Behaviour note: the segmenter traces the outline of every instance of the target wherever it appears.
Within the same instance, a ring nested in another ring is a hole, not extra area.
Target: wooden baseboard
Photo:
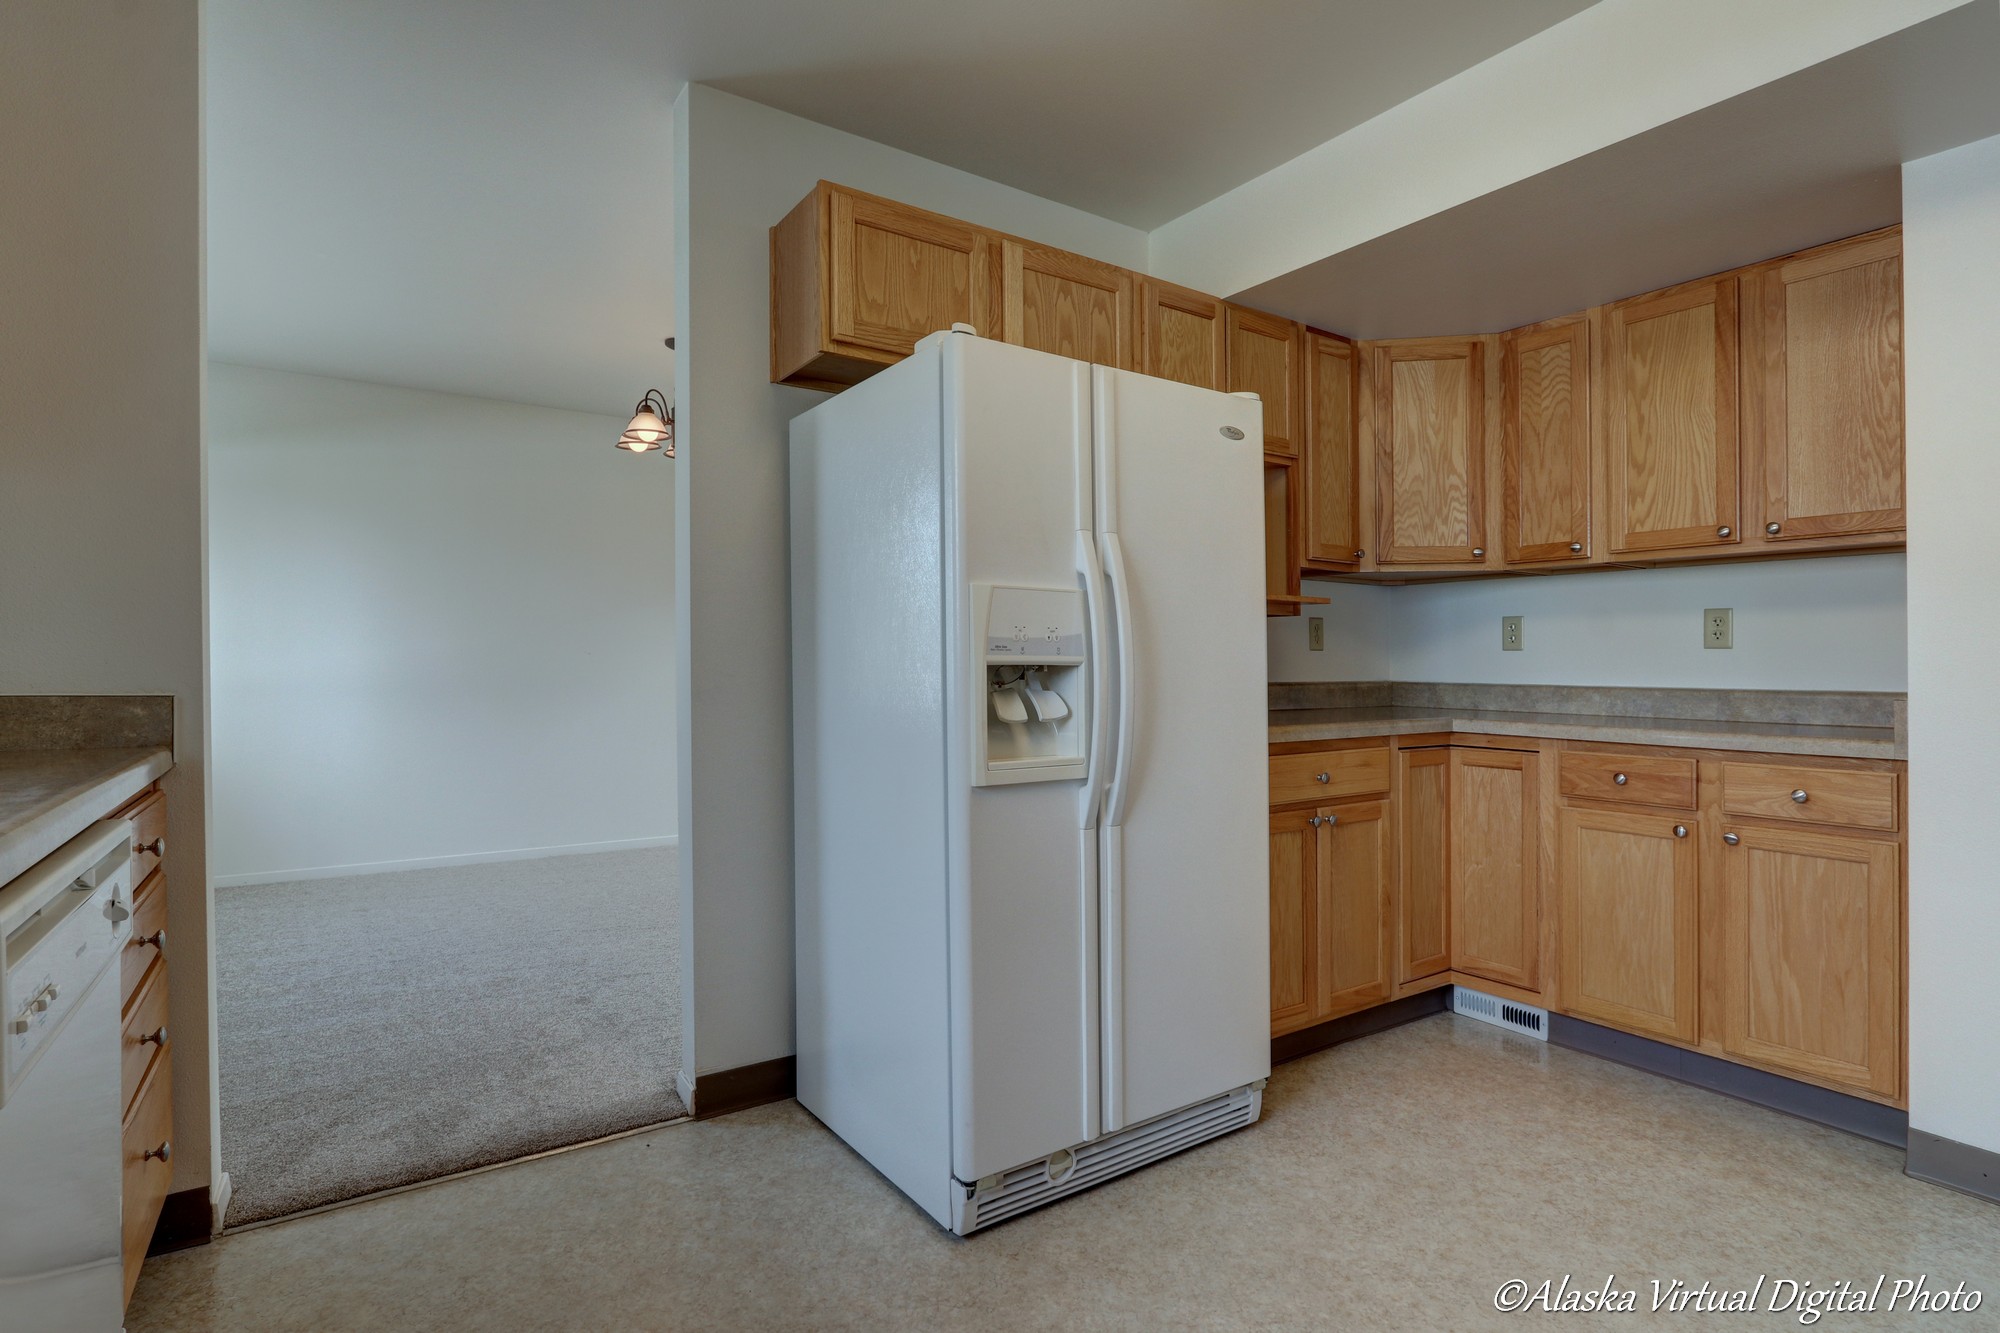
[[[1273,1038],[1271,1042],[1271,1063],[1275,1065],[1417,1020],[1449,1009],[1449,986],[1424,991]]]
[[[695,1120],[705,1120],[792,1097],[796,1094],[796,1060],[793,1055],[781,1058],[696,1076],[694,1083],[694,1095],[690,1111]]]
[[[149,1257],[209,1243],[212,1238],[213,1212],[209,1186],[195,1188],[171,1193],[166,1196],[147,1251]]]

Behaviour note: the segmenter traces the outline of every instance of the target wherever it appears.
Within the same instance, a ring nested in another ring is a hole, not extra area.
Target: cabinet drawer
[[[125,1293],[128,1301],[171,1182],[172,1117],[170,1052],[163,1051],[152,1062],[137,1097],[125,1115],[123,1134],[123,1247]]]
[[[129,1004],[145,974],[156,958],[164,960],[166,949],[166,896],[164,875],[156,871],[135,893],[131,933],[124,948],[121,964],[121,1004]]]
[[[1275,805],[1385,793],[1389,790],[1389,750],[1378,748],[1315,752],[1271,756],[1269,760],[1271,804]]]
[[[123,1077],[123,1104],[128,1110],[156,1054],[167,1049],[166,1027],[168,1014],[168,992],[165,962],[156,962],[148,972],[136,995],[127,1006],[123,1023],[121,1064]]]
[[[1560,755],[1559,774],[1561,796],[1693,810],[1696,803],[1696,767],[1692,759],[1566,751]]]
[[[1722,766],[1722,806],[1730,814],[1893,831],[1897,826],[1897,775],[1889,772],[1847,770],[1798,766],[1730,763]]]
[[[154,791],[142,796],[135,802],[125,807],[122,813],[133,825],[133,883],[142,883],[159,865],[163,858],[166,845],[166,805],[164,792]]]

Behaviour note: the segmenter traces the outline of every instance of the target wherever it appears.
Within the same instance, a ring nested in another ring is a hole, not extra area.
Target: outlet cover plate
[[[1503,616],[1502,621],[1501,647],[1503,651],[1522,651],[1524,643],[1524,616]]]
[[[1721,608],[1710,608],[1703,611],[1703,648],[1708,649],[1733,649],[1733,609]]]
[[[1308,647],[1310,651],[1324,651],[1324,619],[1320,617],[1308,617]]]

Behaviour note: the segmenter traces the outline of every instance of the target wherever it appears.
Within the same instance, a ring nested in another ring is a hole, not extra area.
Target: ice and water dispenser
[[[1087,719],[1085,608],[1080,590],[974,584],[974,624],[980,627],[978,659],[983,664],[982,723],[974,728],[978,743],[973,776],[974,786],[1081,778],[1085,775],[1088,730]]]

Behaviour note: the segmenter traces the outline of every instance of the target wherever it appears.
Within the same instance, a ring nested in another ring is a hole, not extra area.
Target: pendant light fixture
[[[661,450],[665,458],[675,457],[673,410],[659,390],[648,390],[637,405],[633,417],[616,442],[616,448],[637,453]]]

